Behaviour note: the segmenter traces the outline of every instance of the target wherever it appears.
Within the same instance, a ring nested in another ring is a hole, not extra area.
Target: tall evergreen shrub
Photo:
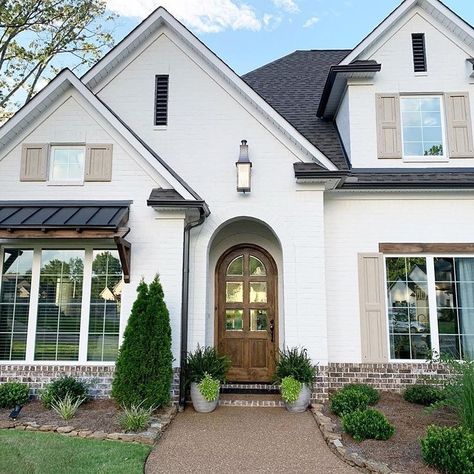
[[[170,400],[170,392],[173,375],[172,363],[173,359],[171,349],[171,330],[168,310],[164,301],[164,294],[158,276],[148,285],[142,280],[137,289],[137,298],[133,305],[124,335],[124,339],[117,358],[115,375],[112,386],[112,395],[117,402],[126,406],[137,405],[143,402],[144,407],[157,407],[169,404]]]

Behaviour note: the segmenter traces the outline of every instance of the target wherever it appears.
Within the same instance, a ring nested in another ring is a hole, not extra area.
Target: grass
[[[147,446],[136,444],[131,444],[115,441],[101,441],[89,439],[71,438],[57,434],[8,430],[0,430],[0,473],[5,474],[24,474],[29,473],[42,474],[61,473],[66,472],[70,474],[124,474],[143,473],[143,466],[151,448]]]

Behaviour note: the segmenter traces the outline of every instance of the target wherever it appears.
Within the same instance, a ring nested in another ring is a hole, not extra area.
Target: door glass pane
[[[228,266],[226,274],[229,276],[242,276],[243,274],[243,256],[239,256],[234,259]]]
[[[243,282],[226,282],[226,302],[231,303],[238,303],[243,302]]]
[[[225,325],[226,331],[243,331],[243,309],[226,309],[226,318]]]
[[[249,267],[251,277],[252,276],[265,276],[266,274],[266,270],[264,264],[257,258],[253,256],[250,256]]]
[[[266,331],[268,327],[267,314],[267,310],[259,309],[251,309],[250,312],[250,331]]]
[[[267,282],[251,282],[250,285],[250,303],[267,303]]]

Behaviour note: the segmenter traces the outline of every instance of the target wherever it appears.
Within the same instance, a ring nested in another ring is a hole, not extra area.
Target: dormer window
[[[413,33],[412,36],[412,45],[414,68],[414,72],[426,72],[427,70],[426,54],[425,41],[425,37],[424,33]]]
[[[443,118],[444,117],[442,100],[442,96],[402,96],[400,98],[403,152],[403,157],[408,160],[445,159],[445,138]]]
[[[83,182],[84,178],[85,152],[85,146],[51,146],[50,181],[53,182],[62,182],[67,183],[72,182],[79,183]]]

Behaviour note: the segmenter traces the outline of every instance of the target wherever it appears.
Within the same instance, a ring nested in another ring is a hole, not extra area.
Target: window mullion
[[[433,352],[439,354],[439,338],[438,323],[437,312],[436,289],[435,277],[434,262],[434,257],[431,256],[426,258],[427,268],[428,292],[429,311],[430,317],[430,325],[431,343],[431,347]]]
[[[91,289],[93,250],[89,247],[85,252],[84,272],[83,279],[83,289],[81,311],[80,337],[79,344],[79,363],[87,363],[88,338]]]
[[[27,339],[26,362],[31,363],[34,361],[37,319],[39,298],[40,271],[41,267],[41,249],[35,246],[33,255],[32,274],[31,285],[30,300]]]

